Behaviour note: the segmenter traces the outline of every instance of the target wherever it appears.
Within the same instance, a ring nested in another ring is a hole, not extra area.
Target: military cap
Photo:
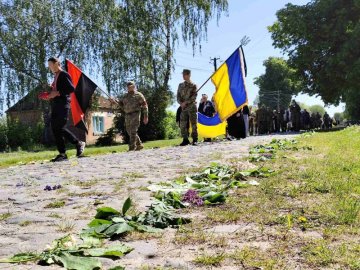
[[[183,69],[183,70],[182,74],[189,75],[191,74],[191,71],[188,69]]]
[[[128,81],[127,84],[127,86],[135,85],[135,82],[133,81]]]

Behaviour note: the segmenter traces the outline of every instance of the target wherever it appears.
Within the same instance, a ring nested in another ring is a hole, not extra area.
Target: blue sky
[[[308,0],[229,0],[229,16],[222,16],[218,24],[215,19],[209,23],[208,30],[207,40],[203,41],[201,53],[197,51],[194,57],[191,46],[187,46],[181,42],[177,48],[174,57],[176,61],[175,68],[170,81],[170,88],[176,93],[178,85],[182,80],[182,69],[187,68],[192,70],[192,80],[199,86],[203,84],[214,71],[213,63],[210,63],[210,58],[216,57],[220,57],[220,60],[226,60],[235,49],[239,46],[241,38],[246,35],[252,40],[244,49],[247,63],[248,73],[246,81],[249,103],[252,104],[259,90],[257,86],[253,84],[254,78],[264,73],[263,61],[272,56],[283,56],[280,51],[272,46],[271,36],[266,27],[272,25],[276,20],[276,11],[284,7],[289,2],[294,4],[303,5],[309,2]],[[323,105],[321,98],[311,97],[307,95],[299,95],[296,100],[310,105],[319,104]],[[211,97],[215,90],[210,80],[198,94],[206,93]],[[337,107],[331,106],[325,109],[332,115],[336,112],[342,112],[345,108],[344,103]],[[102,79],[92,76],[96,83],[105,89]],[[178,104],[174,104],[171,109],[176,110]]]
[[[213,64],[210,63],[210,58],[217,57],[224,61],[236,48],[239,44],[242,37],[246,35],[252,40],[244,49],[247,63],[248,73],[246,80],[249,102],[252,104],[259,90],[257,86],[253,84],[254,78],[264,73],[263,61],[272,56],[282,56],[281,51],[273,47],[270,33],[268,32],[267,27],[276,21],[276,11],[282,8],[289,2],[294,4],[303,5],[309,2],[308,0],[295,0],[291,1],[287,0],[254,0],[250,1],[246,0],[229,0],[229,17],[222,16],[217,26],[215,18],[209,25],[207,41],[202,42],[202,53],[197,53],[193,58],[192,47],[182,44],[178,47],[175,54],[176,63],[175,68],[170,84],[172,90],[176,92],[178,85],[182,80],[181,73],[184,67],[192,70],[192,80],[200,87],[212,73],[214,69]],[[299,95],[296,100],[310,105],[319,104],[323,104],[320,98],[312,97],[305,95]],[[210,81],[200,92],[213,96],[214,88]],[[331,106],[326,109],[331,115],[336,112],[342,112],[344,109],[344,103],[337,107]],[[172,108],[176,108],[176,103]]]

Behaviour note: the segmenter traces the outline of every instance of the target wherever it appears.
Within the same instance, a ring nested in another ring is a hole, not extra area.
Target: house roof
[[[98,105],[99,103],[99,108],[104,109],[110,109],[114,108],[114,105],[113,104],[109,99],[102,96],[99,96]]]
[[[47,106],[47,102],[45,102],[41,100],[36,96],[43,90],[39,87],[37,87],[22,98],[16,103],[7,110],[6,113],[10,112],[23,111],[37,110],[41,110]]]
[[[38,110],[43,110],[49,104],[47,101],[43,101],[38,98],[38,94],[42,91],[40,88],[36,88],[21,99],[7,110],[6,113],[11,112],[25,111]],[[110,109],[114,108],[112,103],[109,99],[99,95],[97,110],[106,109]]]

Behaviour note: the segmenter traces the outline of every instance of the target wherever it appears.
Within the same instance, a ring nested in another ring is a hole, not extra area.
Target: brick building
[[[69,129],[77,135],[79,139],[86,141],[87,144],[95,144],[96,140],[110,128],[113,126],[115,116],[114,112],[114,108],[109,100],[101,96],[97,97],[97,103],[96,110],[89,111],[86,115],[86,122],[88,129],[88,134],[84,131],[74,127],[70,113],[70,118],[68,122]],[[48,121],[48,118],[50,110],[49,102],[40,100],[37,97],[37,91],[33,91],[20,100],[6,111],[7,117],[12,120],[17,120],[21,123],[28,126],[35,127],[39,122]],[[44,130],[44,142],[51,142],[53,138],[52,136],[51,127]],[[120,136],[117,136],[116,141],[120,142],[121,140]]]

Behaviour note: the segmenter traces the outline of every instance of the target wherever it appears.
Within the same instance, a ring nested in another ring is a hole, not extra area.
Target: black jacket
[[[243,114],[245,115],[249,115],[250,113],[249,107],[246,105],[243,107]]]
[[[215,110],[214,106],[212,102],[208,100],[206,103],[200,103],[199,105],[198,112],[206,116],[211,117],[214,115],[215,111]]]
[[[57,111],[67,109],[71,108],[70,107],[70,94],[75,91],[75,88],[72,82],[70,75],[65,71],[60,71],[60,73],[58,76],[56,84],[56,90],[60,92],[60,96],[55,97],[52,101],[52,109],[53,111]]]

